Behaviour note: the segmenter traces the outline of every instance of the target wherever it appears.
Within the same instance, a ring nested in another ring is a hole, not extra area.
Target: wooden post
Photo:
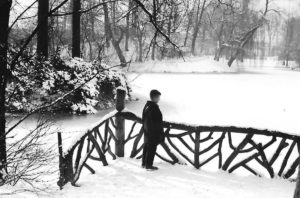
[[[198,130],[195,134],[195,149],[194,160],[194,164],[197,169],[199,169],[200,165],[199,158],[200,158],[199,154],[200,150],[200,133]]]
[[[298,168],[298,173],[296,182],[296,186],[294,194],[294,198],[300,198],[300,162]],[[300,142],[298,138],[297,137],[297,143],[298,153],[300,156]]]
[[[116,117],[116,136],[117,140],[115,144],[115,152],[116,156],[120,157],[124,157],[124,151],[125,133],[125,120],[122,116],[118,115]],[[126,90],[122,88],[117,88],[116,105],[116,109],[119,113],[120,112],[125,108],[125,104]]]
[[[65,156],[63,155],[62,140],[61,132],[59,132],[57,133],[58,137],[58,142],[59,160],[59,171],[60,175],[59,176],[59,180],[57,183],[61,190],[65,184],[73,180],[73,164],[72,166],[73,151],[72,151]]]
[[[58,143],[59,159],[59,171],[60,175],[59,176],[59,181],[57,183],[61,190],[62,190],[62,188],[64,184],[64,178],[63,163],[63,156],[62,141],[61,132],[59,132],[57,133],[58,137]]]

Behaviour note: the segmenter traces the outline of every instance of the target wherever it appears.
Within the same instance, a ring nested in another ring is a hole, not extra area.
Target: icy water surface
[[[144,104],[148,98],[148,94],[151,89],[159,89],[162,93],[162,99],[160,106],[164,115],[164,119],[174,121],[188,123],[196,125],[212,125],[250,127],[264,129],[277,130],[295,134],[299,134],[300,122],[297,120],[300,116],[300,72],[271,70],[272,71],[250,71],[238,73],[144,73],[131,73],[127,74],[133,90],[132,95],[139,99],[136,101],[131,101],[127,102],[126,107],[140,115]],[[78,131],[83,130],[99,120],[104,115],[113,110],[113,109],[102,110],[95,114],[87,115],[57,114],[49,116],[54,120],[57,127],[64,131]],[[36,123],[37,116],[32,116],[23,123],[21,126],[27,128]]]

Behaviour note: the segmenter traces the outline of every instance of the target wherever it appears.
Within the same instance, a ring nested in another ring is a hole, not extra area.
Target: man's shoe
[[[146,170],[152,170],[150,171],[158,170],[158,167],[152,166],[147,167],[146,165]]]

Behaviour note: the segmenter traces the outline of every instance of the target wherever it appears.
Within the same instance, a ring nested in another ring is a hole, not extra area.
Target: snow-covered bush
[[[26,54],[24,54],[14,70],[12,71],[7,90],[9,94],[7,105],[9,111],[28,111],[41,105],[46,104],[81,86],[80,88],[75,91],[59,103],[52,107],[51,110],[62,111],[60,110],[76,113],[95,113],[97,107],[103,108],[111,106],[115,95],[115,91],[116,87],[121,86],[127,89],[128,93],[130,91],[124,74],[118,71],[109,69],[109,66],[101,64],[98,62],[86,62],[79,58],[67,58],[63,59],[57,54],[54,55],[47,60],[38,60]]]

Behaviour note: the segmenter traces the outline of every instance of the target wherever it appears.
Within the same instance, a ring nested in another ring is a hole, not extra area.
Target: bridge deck
[[[54,197],[74,198],[78,197],[93,197],[110,198],[114,197],[131,198],[139,197],[137,198],[169,197],[180,198],[184,197],[191,198],[234,198],[256,198],[260,197],[269,198],[291,198],[293,194],[295,184],[286,180],[280,179],[269,179],[252,176],[246,177],[237,176],[233,174],[229,174],[221,171],[216,173],[209,173],[205,171],[200,171],[195,169],[190,166],[175,165],[173,166],[167,163],[161,162],[157,164],[161,169],[156,172],[150,172],[140,168],[140,161],[126,158],[110,161],[109,166],[103,167],[100,163],[93,165],[96,171],[96,175],[91,175],[85,168],[81,177],[77,184],[80,185],[80,188],[75,188],[68,184],[64,187],[64,190],[56,192]]]

